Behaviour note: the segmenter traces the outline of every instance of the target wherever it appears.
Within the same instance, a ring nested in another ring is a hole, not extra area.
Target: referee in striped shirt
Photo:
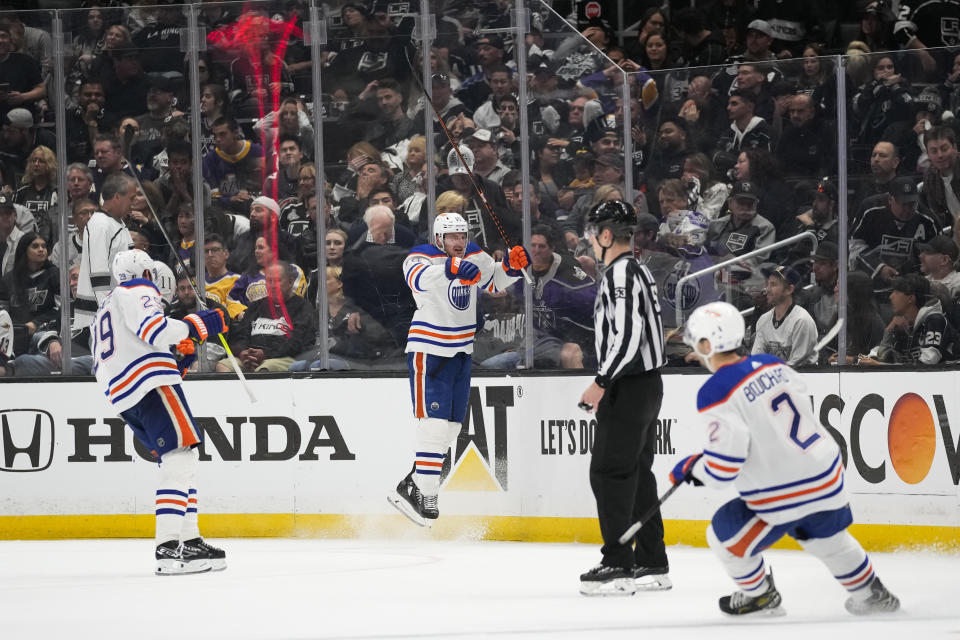
[[[601,563],[581,576],[581,593],[588,595],[629,595],[636,591],[669,589],[668,562],[663,540],[663,525],[659,512],[639,531],[633,544],[621,545],[617,539],[658,500],[656,481],[652,471],[656,440],[656,422],[664,393],[659,369],[665,364],[663,331],[655,281],[649,270],[633,257],[632,240],[638,219],[632,205],[622,201],[608,201],[593,208],[588,214],[586,234],[604,270],[595,307],[595,340],[599,365],[595,381],[582,393],[581,408],[596,413],[598,426],[590,466],[590,482],[595,497],[603,542]]]

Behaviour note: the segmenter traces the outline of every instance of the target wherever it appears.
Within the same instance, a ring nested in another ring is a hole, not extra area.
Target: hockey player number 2
[[[771,403],[771,407],[774,413],[778,413],[782,404],[786,403],[792,412],[792,420],[789,437],[794,442],[802,449],[805,450],[817,440],[821,435],[814,433],[804,440],[799,439],[799,430],[801,417],[792,399],[788,393],[784,392],[774,398]]]
[[[114,352],[113,332],[111,315],[107,311],[100,319],[97,335],[97,345],[95,349],[99,356],[99,360],[103,361],[112,356]]]

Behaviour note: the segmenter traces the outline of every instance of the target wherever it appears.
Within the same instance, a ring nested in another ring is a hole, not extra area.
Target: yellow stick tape
[[[572,542],[602,544],[596,518],[571,518],[443,515],[430,529],[416,527],[400,515],[270,514],[200,514],[200,528],[210,538],[244,537],[323,538],[329,539],[378,538],[468,540],[495,540],[541,542]],[[149,538],[153,536],[155,520],[153,514],[130,515],[0,516],[0,540],[90,538]],[[860,524],[851,526],[851,533],[870,551],[889,551],[910,549],[960,553],[960,527]],[[666,520],[665,525],[665,541],[667,545],[706,546],[705,532],[708,522],[693,520]],[[781,549],[801,549],[793,539],[785,538],[773,547]]]

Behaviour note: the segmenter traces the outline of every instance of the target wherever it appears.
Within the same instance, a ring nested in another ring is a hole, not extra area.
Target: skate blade
[[[209,562],[210,566],[210,570],[215,572],[225,570],[227,567],[225,559],[210,559]]]
[[[592,597],[612,597],[632,596],[636,591],[636,587],[632,578],[620,578],[605,582],[580,582],[580,593],[585,596]]]
[[[635,586],[637,591],[664,591],[672,589],[672,582],[667,575],[648,575],[634,580]]]
[[[773,617],[784,617],[787,613],[786,609],[781,605],[777,606],[777,607],[769,609],[764,609],[742,614],[723,612],[727,617],[741,619],[747,619]]]
[[[426,521],[418,514],[414,512],[409,503],[397,494],[395,495],[387,495],[387,501],[402,514],[419,527],[427,527]]]
[[[210,563],[205,560],[195,560],[188,562],[184,562],[171,559],[162,559],[157,561],[155,572],[156,575],[185,575],[209,572],[211,569]]]

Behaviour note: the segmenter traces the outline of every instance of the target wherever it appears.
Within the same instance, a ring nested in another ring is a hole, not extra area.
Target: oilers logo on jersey
[[[460,284],[459,280],[451,280],[448,289],[448,300],[453,307],[458,310],[465,310],[469,307],[471,300],[471,293],[470,286]]]

